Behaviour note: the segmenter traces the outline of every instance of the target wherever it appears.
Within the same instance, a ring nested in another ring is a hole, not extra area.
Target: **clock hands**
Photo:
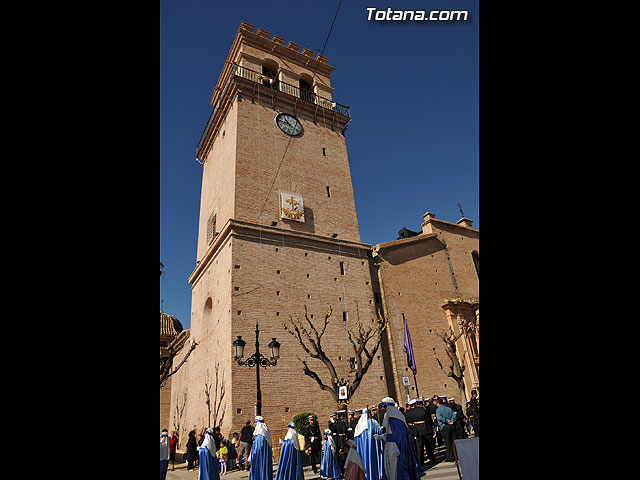
[[[302,126],[297,119],[297,118],[289,114],[280,114],[277,119],[277,122],[281,129],[286,133],[293,136],[300,134],[302,131]]]

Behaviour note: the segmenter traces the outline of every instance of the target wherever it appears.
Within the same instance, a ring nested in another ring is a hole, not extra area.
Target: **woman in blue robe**
[[[272,441],[271,434],[267,425],[265,424],[262,416],[256,416],[254,420],[256,424],[254,432],[254,439],[251,450],[250,459],[250,467],[249,480],[273,480],[273,470]]]
[[[302,467],[302,461],[300,453],[300,446],[298,436],[293,422],[288,422],[289,429],[282,443],[280,456],[276,476],[276,480],[304,480],[304,475]]]
[[[319,473],[321,478],[328,479],[339,479],[342,475],[338,465],[338,461],[336,455],[336,446],[330,429],[324,429],[325,439],[320,469]]]
[[[377,421],[372,414],[369,419],[373,425],[374,441],[376,441],[379,454],[378,457],[378,468],[379,480],[382,480],[383,464],[383,442],[380,440],[375,440],[375,435],[379,435],[383,433],[380,425]],[[372,406],[377,410],[377,405]],[[371,408],[368,412],[372,412]]]
[[[382,450],[379,444],[380,442],[375,439],[374,435],[381,432],[376,432],[371,419],[369,419],[367,410],[364,408],[356,426],[354,432],[354,438],[356,445],[356,450],[363,462],[365,469],[366,480],[381,480]]]
[[[219,462],[216,453],[216,447],[212,429],[208,428],[206,430],[205,438],[202,444],[198,449],[199,455],[199,473],[198,480],[220,480],[219,471]]]
[[[391,397],[386,397],[382,400],[382,404],[386,406],[386,412],[383,421],[382,430],[386,432],[376,438],[384,440],[383,462],[384,466],[382,480],[419,480],[421,472],[420,466],[410,433],[403,414],[395,407],[395,402]]]

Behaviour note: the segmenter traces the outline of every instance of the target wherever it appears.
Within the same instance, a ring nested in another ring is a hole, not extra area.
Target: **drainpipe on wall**
[[[402,404],[399,397],[402,390],[400,380],[398,374],[397,364],[392,336],[390,320],[386,303],[386,296],[385,296],[380,264],[376,265],[377,269],[378,281],[380,289],[384,318],[386,322],[386,330],[387,340],[389,347],[391,359],[395,392],[394,398],[399,405]]]

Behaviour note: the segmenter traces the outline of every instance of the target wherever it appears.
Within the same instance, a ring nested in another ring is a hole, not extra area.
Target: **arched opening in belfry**
[[[274,83],[278,78],[278,72],[279,68],[278,64],[274,61],[269,59],[265,59],[262,68],[262,74],[272,80],[263,79],[262,81],[263,85],[267,85],[268,86]]]
[[[313,102],[313,92],[312,79],[310,76],[303,74],[299,80],[300,96],[304,101]]]

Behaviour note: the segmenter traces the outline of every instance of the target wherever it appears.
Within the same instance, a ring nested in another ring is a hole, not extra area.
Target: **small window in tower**
[[[340,262],[340,269],[341,275],[345,275],[344,270],[344,262]]]
[[[327,193],[327,197],[330,197],[331,196],[330,191],[330,187],[328,186],[326,186]]]
[[[324,147],[322,148],[323,154],[323,156],[326,156],[326,148]]]
[[[346,311],[343,311],[343,321],[347,322],[346,321],[348,320],[348,316]]]

